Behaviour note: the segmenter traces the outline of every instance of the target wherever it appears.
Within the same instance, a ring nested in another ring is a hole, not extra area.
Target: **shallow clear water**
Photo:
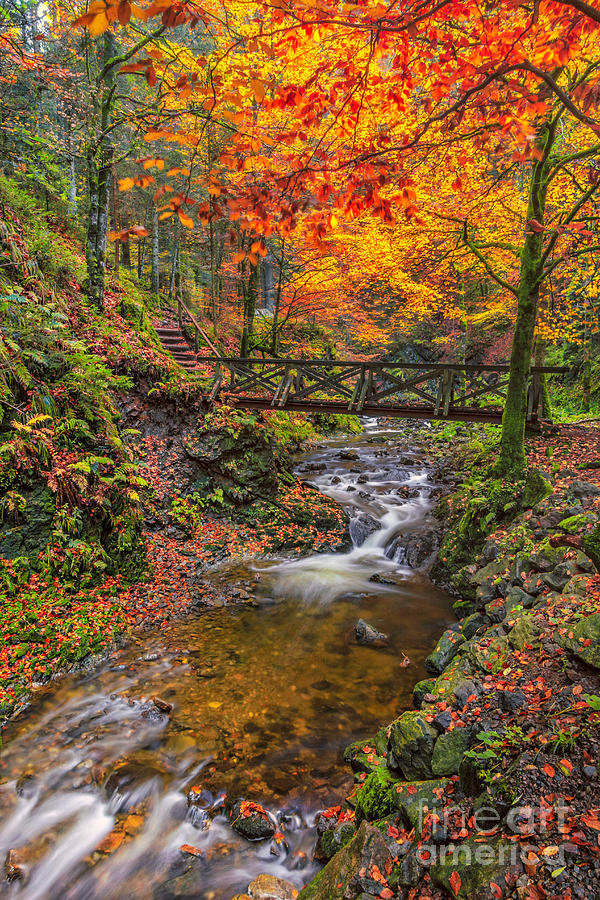
[[[252,604],[208,610],[142,635],[91,674],[69,677],[39,693],[30,709],[6,728],[0,775],[0,863],[9,851],[26,876],[0,886],[0,893],[29,900],[153,897],[228,900],[261,872],[272,872],[301,886],[316,869],[311,860],[314,812],[343,798],[352,779],[340,756],[349,741],[372,734],[410,704],[411,685],[423,675],[422,663],[449,617],[449,599],[426,578],[387,557],[403,535],[425,527],[430,484],[417,452],[411,465],[398,466],[382,446],[362,440],[333,442],[300,461],[300,474],[346,505],[354,519],[352,530],[359,544],[346,554],[321,554],[303,559],[282,559],[243,564],[214,571],[214,582],[237,583],[251,594]],[[220,811],[222,792],[263,802],[277,817],[288,845],[250,844],[233,833]],[[390,636],[389,646],[381,649],[356,645],[353,628],[360,616]],[[418,495],[407,501],[395,492],[404,485],[418,488]],[[377,520],[381,527],[365,538],[364,516]],[[174,706],[170,717],[155,707],[152,696]],[[349,446],[359,459],[339,458]],[[186,798],[194,785],[196,801],[190,807]],[[386,584],[369,581],[372,575],[384,576]]]

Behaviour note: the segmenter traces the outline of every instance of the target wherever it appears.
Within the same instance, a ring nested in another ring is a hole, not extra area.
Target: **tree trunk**
[[[247,285],[242,278],[243,304],[243,311],[244,319],[241,342],[240,355],[243,358],[248,357],[250,350],[250,342],[253,334],[254,318],[256,307],[258,288],[258,265],[254,266],[250,265],[250,270]]]
[[[278,321],[281,301],[283,280],[284,262],[284,256],[285,242],[282,237],[281,244],[281,252],[279,264],[278,282],[274,300],[272,324],[271,329],[271,353],[276,356],[278,352],[279,338]]]
[[[543,419],[551,419],[552,412],[547,377],[544,373],[539,376],[540,383],[541,399],[541,414]],[[536,367],[542,367],[545,365],[546,347],[546,340],[538,335],[535,341],[535,350],[534,363]]]
[[[117,199],[117,184],[116,177],[115,168],[114,164],[111,168],[111,182],[112,214],[113,228],[115,231],[119,231],[119,223]],[[120,241],[118,236],[114,242],[114,275],[117,280],[119,279],[120,255]]]
[[[521,255],[516,317],[510,362],[509,381],[503,418],[499,457],[497,467],[500,474],[520,474],[526,469],[524,438],[527,409],[527,393],[538,306],[543,247],[543,232],[537,224],[534,229],[526,223],[525,241]],[[541,227],[544,222],[549,171],[548,156],[554,140],[555,126],[547,123],[540,129],[536,143],[542,157],[534,163],[531,174],[527,215],[527,223],[534,219]]]
[[[160,286],[159,283],[159,221],[157,208],[153,205],[152,214],[152,249],[151,272],[151,290],[153,294],[158,295]]]

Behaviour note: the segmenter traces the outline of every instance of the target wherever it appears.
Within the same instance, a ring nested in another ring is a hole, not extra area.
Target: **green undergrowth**
[[[158,383],[173,396],[187,396],[194,386],[169,357],[163,354],[151,321],[153,300],[127,271],[118,283],[108,281],[103,311],[87,304],[82,287],[85,271],[82,246],[57,219],[11,182],[0,178],[0,474],[0,629],[4,640],[0,660],[0,704],[16,698],[31,678],[49,674],[58,665],[96,650],[124,624],[117,600],[118,586],[145,578],[148,566],[142,533],[141,502],[148,485],[139,474],[131,439],[135,435],[122,425],[118,411],[118,399],[135,388],[138,392]]]

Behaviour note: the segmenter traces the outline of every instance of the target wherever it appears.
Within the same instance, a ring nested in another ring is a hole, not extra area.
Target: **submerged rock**
[[[355,634],[357,643],[362,645],[385,646],[389,643],[389,635],[378,631],[375,627],[367,623],[361,617],[355,625]]]

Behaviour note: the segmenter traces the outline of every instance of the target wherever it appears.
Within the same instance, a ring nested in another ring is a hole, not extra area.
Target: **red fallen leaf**
[[[184,844],[180,846],[179,850],[184,853],[198,857],[202,857],[202,851],[195,847],[188,844]]]
[[[555,775],[555,770],[550,764],[546,763],[543,768],[543,770],[549,777],[553,778]]]
[[[461,886],[461,878],[458,872],[455,870],[450,877],[450,885],[455,897],[457,897]]]
[[[502,898],[502,890],[499,885],[493,882],[490,882],[490,888],[495,897],[499,900]]]
[[[413,785],[408,785],[407,789],[407,793],[412,794],[418,793],[417,792],[417,788]]]
[[[384,888],[383,888],[379,895],[382,900],[390,900],[392,899],[394,895],[390,888],[386,887]]]

